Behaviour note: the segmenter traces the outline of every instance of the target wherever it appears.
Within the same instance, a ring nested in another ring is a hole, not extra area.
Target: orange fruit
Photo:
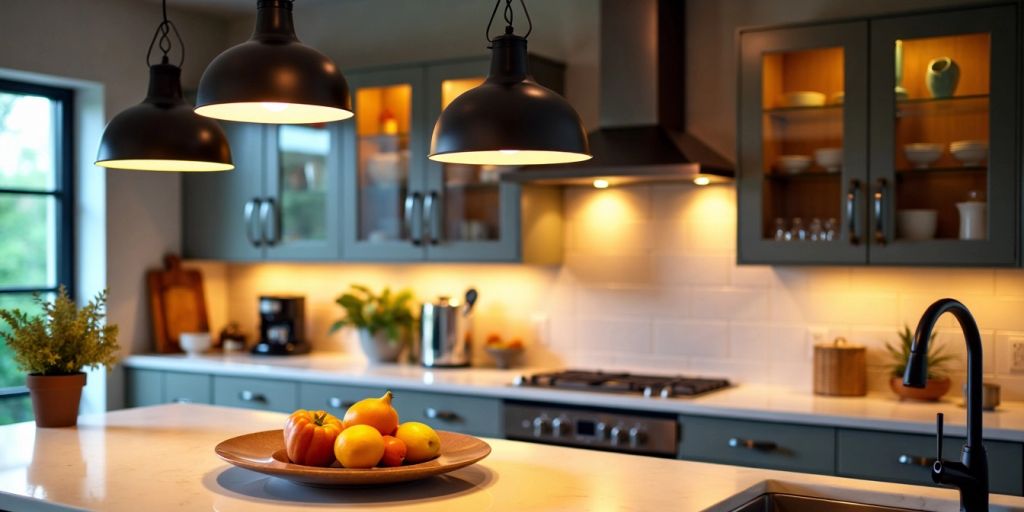
[[[441,444],[440,438],[434,430],[429,426],[425,424],[417,422],[407,422],[400,425],[395,435],[395,437],[404,442],[407,448],[406,459],[409,463],[417,463],[435,458],[440,454]]]
[[[335,440],[334,447],[335,456],[341,465],[346,468],[372,468],[380,462],[385,452],[385,444],[382,436],[375,428],[367,425],[355,425],[342,431]]]
[[[392,436],[383,436],[385,448],[384,454],[380,462],[380,466],[391,467],[401,466],[405,459],[407,452],[407,447],[403,441]]]
[[[355,425],[367,425],[375,428],[382,435],[392,434],[397,428],[399,421],[398,413],[392,406],[393,394],[388,390],[381,398],[368,398],[355,403],[347,410],[343,419],[343,425],[346,429]]]

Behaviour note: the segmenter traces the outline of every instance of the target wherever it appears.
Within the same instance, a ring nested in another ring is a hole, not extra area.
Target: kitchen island
[[[0,427],[0,510],[216,510],[221,512],[327,508],[440,511],[523,510],[637,510],[728,511],[767,491],[811,495],[938,511],[957,510],[957,493],[949,490],[654,458],[490,439],[492,454],[481,462],[442,477],[388,487],[349,489],[310,489],[228,465],[214,454],[213,448],[220,441],[244,433],[280,428],[286,419],[284,414],[180,404],[130,409],[82,417],[77,428],[37,429],[31,422]],[[993,510],[1024,510],[1024,498],[992,495]]]

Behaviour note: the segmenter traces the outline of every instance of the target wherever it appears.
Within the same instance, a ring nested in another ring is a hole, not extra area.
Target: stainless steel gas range
[[[505,437],[512,439],[650,455],[675,457],[678,443],[678,423],[675,415],[520,401],[507,401],[504,406],[505,420]],[[697,396],[730,386],[728,380],[674,376],[633,375],[626,373],[608,373],[597,371],[568,370],[564,371],[518,376],[513,384],[522,387],[559,389],[616,394],[633,394],[656,400]]]

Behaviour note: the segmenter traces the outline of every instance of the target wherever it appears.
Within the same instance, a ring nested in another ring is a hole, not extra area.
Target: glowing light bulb
[[[264,102],[260,104],[263,108],[271,112],[281,112],[288,108],[288,104],[284,103],[268,102]]]
[[[498,152],[504,155],[514,155],[519,153],[519,150],[511,149],[502,149]]]
[[[703,186],[708,185],[711,181],[709,177],[705,176],[699,176],[694,179],[694,184],[698,185],[699,186]]]
[[[597,179],[593,181],[593,186],[598,189],[605,189],[609,187],[609,183],[607,180],[601,179]]]

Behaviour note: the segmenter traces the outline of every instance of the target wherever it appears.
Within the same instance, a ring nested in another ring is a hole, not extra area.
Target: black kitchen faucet
[[[927,359],[929,341],[935,324],[939,317],[947,312],[953,314],[959,323],[967,345],[967,440],[962,449],[960,462],[942,460],[943,426],[943,414],[937,414],[937,455],[931,471],[933,481],[939,484],[958,488],[960,492],[960,511],[965,512],[984,512],[988,510],[988,498],[989,486],[987,456],[982,441],[982,378],[983,374],[982,345],[978,327],[970,311],[959,301],[947,298],[937,301],[926,310],[918,324],[904,376],[904,386],[925,388],[928,374]]]

